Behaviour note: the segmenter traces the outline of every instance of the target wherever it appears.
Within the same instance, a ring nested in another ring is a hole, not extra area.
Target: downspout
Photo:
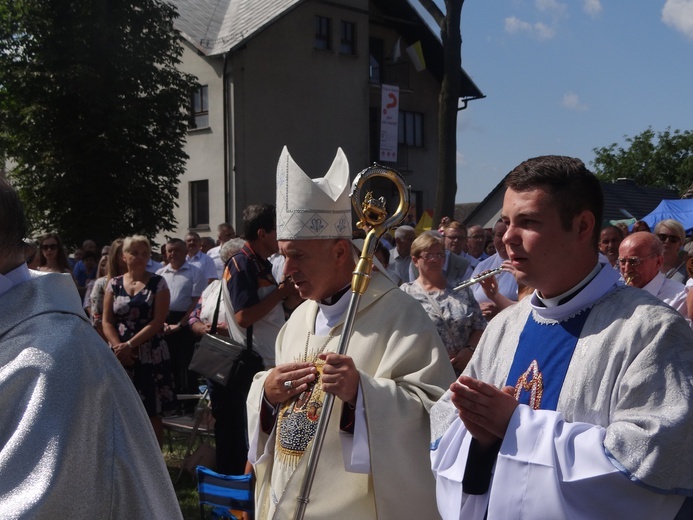
[[[231,212],[231,201],[235,201],[235,168],[233,165],[234,154],[233,137],[233,115],[228,108],[233,109],[232,94],[229,84],[230,51],[227,51],[224,56],[223,77],[223,113],[224,167],[224,213],[225,217],[224,221],[230,223],[236,230],[235,211]]]

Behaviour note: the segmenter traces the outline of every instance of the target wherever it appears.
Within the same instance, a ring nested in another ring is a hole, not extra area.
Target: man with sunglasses
[[[659,271],[663,262],[662,243],[655,235],[647,232],[636,232],[625,238],[620,244],[618,262],[623,278],[627,284],[643,289],[655,296],[681,313],[684,317],[688,317],[686,301],[686,288],[682,283],[669,279]]]

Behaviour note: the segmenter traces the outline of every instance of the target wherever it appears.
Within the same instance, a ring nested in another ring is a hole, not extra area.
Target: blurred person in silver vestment
[[[172,485],[148,419],[138,395],[115,357],[93,328],[81,307],[81,302],[71,275],[30,271],[25,264],[22,239],[26,230],[26,221],[16,192],[4,180],[0,182],[0,366],[0,519],[27,518],[131,518],[182,519]]]

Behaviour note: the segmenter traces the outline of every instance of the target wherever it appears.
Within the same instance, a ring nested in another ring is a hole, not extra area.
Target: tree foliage
[[[183,52],[173,25],[175,8],[160,0],[0,0],[0,149],[13,163],[9,176],[22,197],[35,230],[58,230],[69,245],[90,238],[102,244],[116,237],[138,232],[150,236],[175,228],[173,210],[178,193],[177,186],[187,158],[182,149],[187,130],[189,98],[195,85],[194,78],[175,69]]]
[[[638,185],[670,188],[678,191],[681,196],[693,183],[693,132],[666,129],[662,132],[656,132],[649,128],[643,132],[633,137],[623,136],[627,146],[622,147],[615,143],[607,147],[594,148],[595,158],[592,162],[597,176],[604,180],[614,181],[619,178],[628,178],[634,180]]]

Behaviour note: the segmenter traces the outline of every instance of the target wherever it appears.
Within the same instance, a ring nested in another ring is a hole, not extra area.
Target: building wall
[[[275,203],[275,178],[277,162],[283,146],[287,146],[293,158],[311,178],[322,176],[330,166],[338,147],[342,147],[350,163],[352,177],[367,165],[369,140],[368,127],[368,27],[367,1],[351,2],[353,8],[347,9],[331,4],[312,2],[304,3],[254,38],[232,55],[232,70],[235,143],[234,166],[237,214],[245,204],[261,202]],[[356,55],[341,55],[338,50],[339,20],[346,20],[356,23]],[[316,15],[330,18],[332,30],[332,50],[314,49]]]
[[[418,73],[411,64],[404,47],[413,43],[402,40],[400,44],[401,56],[395,65],[392,61],[395,46],[400,36],[397,32],[381,25],[371,25],[371,36],[383,40],[385,52],[385,67],[406,65],[406,87],[400,86],[399,110],[424,114],[424,144],[423,148],[409,147],[406,151],[406,166],[396,167],[410,185],[413,193],[412,204],[417,203],[416,212],[417,221],[425,209],[433,209],[435,202],[436,181],[438,162],[437,152],[438,142],[438,114],[440,83],[426,69]],[[379,109],[381,104],[381,90],[379,85],[371,85],[369,99],[370,105]],[[420,194],[420,199],[416,201],[416,194]],[[388,162],[383,165],[389,166]]]
[[[372,162],[370,127],[371,108],[380,109],[380,86],[369,84],[369,36],[384,39],[385,49],[392,49],[399,35],[391,29],[369,22],[369,2],[365,0],[322,2],[316,0],[302,3],[246,42],[242,47],[232,50],[228,58],[226,79],[230,111],[228,204],[231,223],[239,230],[243,208],[252,203],[275,203],[275,179],[277,162],[283,146],[287,146],[293,158],[310,177],[320,177],[328,170],[338,147],[342,147],[349,161],[352,179]],[[210,195],[210,232],[200,231],[202,235],[216,236],[216,225],[224,220],[224,204],[223,59],[219,57],[203,57],[189,43],[183,43],[185,50],[182,69],[196,75],[200,83],[209,85],[210,128],[189,132],[186,150],[190,158],[180,185],[179,207],[176,211],[179,227],[174,236],[184,236],[189,226],[189,181],[209,179]],[[439,84],[428,71],[416,72],[410,64],[408,88],[400,90],[400,109],[424,113],[424,148],[408,150],[408,167],[401,172],[413,190],[422,194],[417,211],[433,207],[435,196],[435,177],[437,170],[437,113]],[[341,20],[356,23],[356,55],[345,55],[338,52]],[[332,34],[330,51],[315,49],[315,16],[328,17],[331,21]],[[402,47],[402,61],[409,62]]]
[[[209,226],[194,229],[203,236],[207,235],[216,238],[216,226],[225,220],[224,185],[224,143],[223,110],[223,57],[203,57],[187,41],[181,40],[184,51],[180,70],[195,75],[200,85],[208,85],[209,111],[209,127],[189,130],[185,146],[185,151],[189,157],[184,174],[179,185],[178,207],[173,210],[178,224],[177,230],[168,234],[169,236],[183,238],[190,228],[190,181],[209,180]],[[160,245],[167,240],[163,233],[155,238]]]

